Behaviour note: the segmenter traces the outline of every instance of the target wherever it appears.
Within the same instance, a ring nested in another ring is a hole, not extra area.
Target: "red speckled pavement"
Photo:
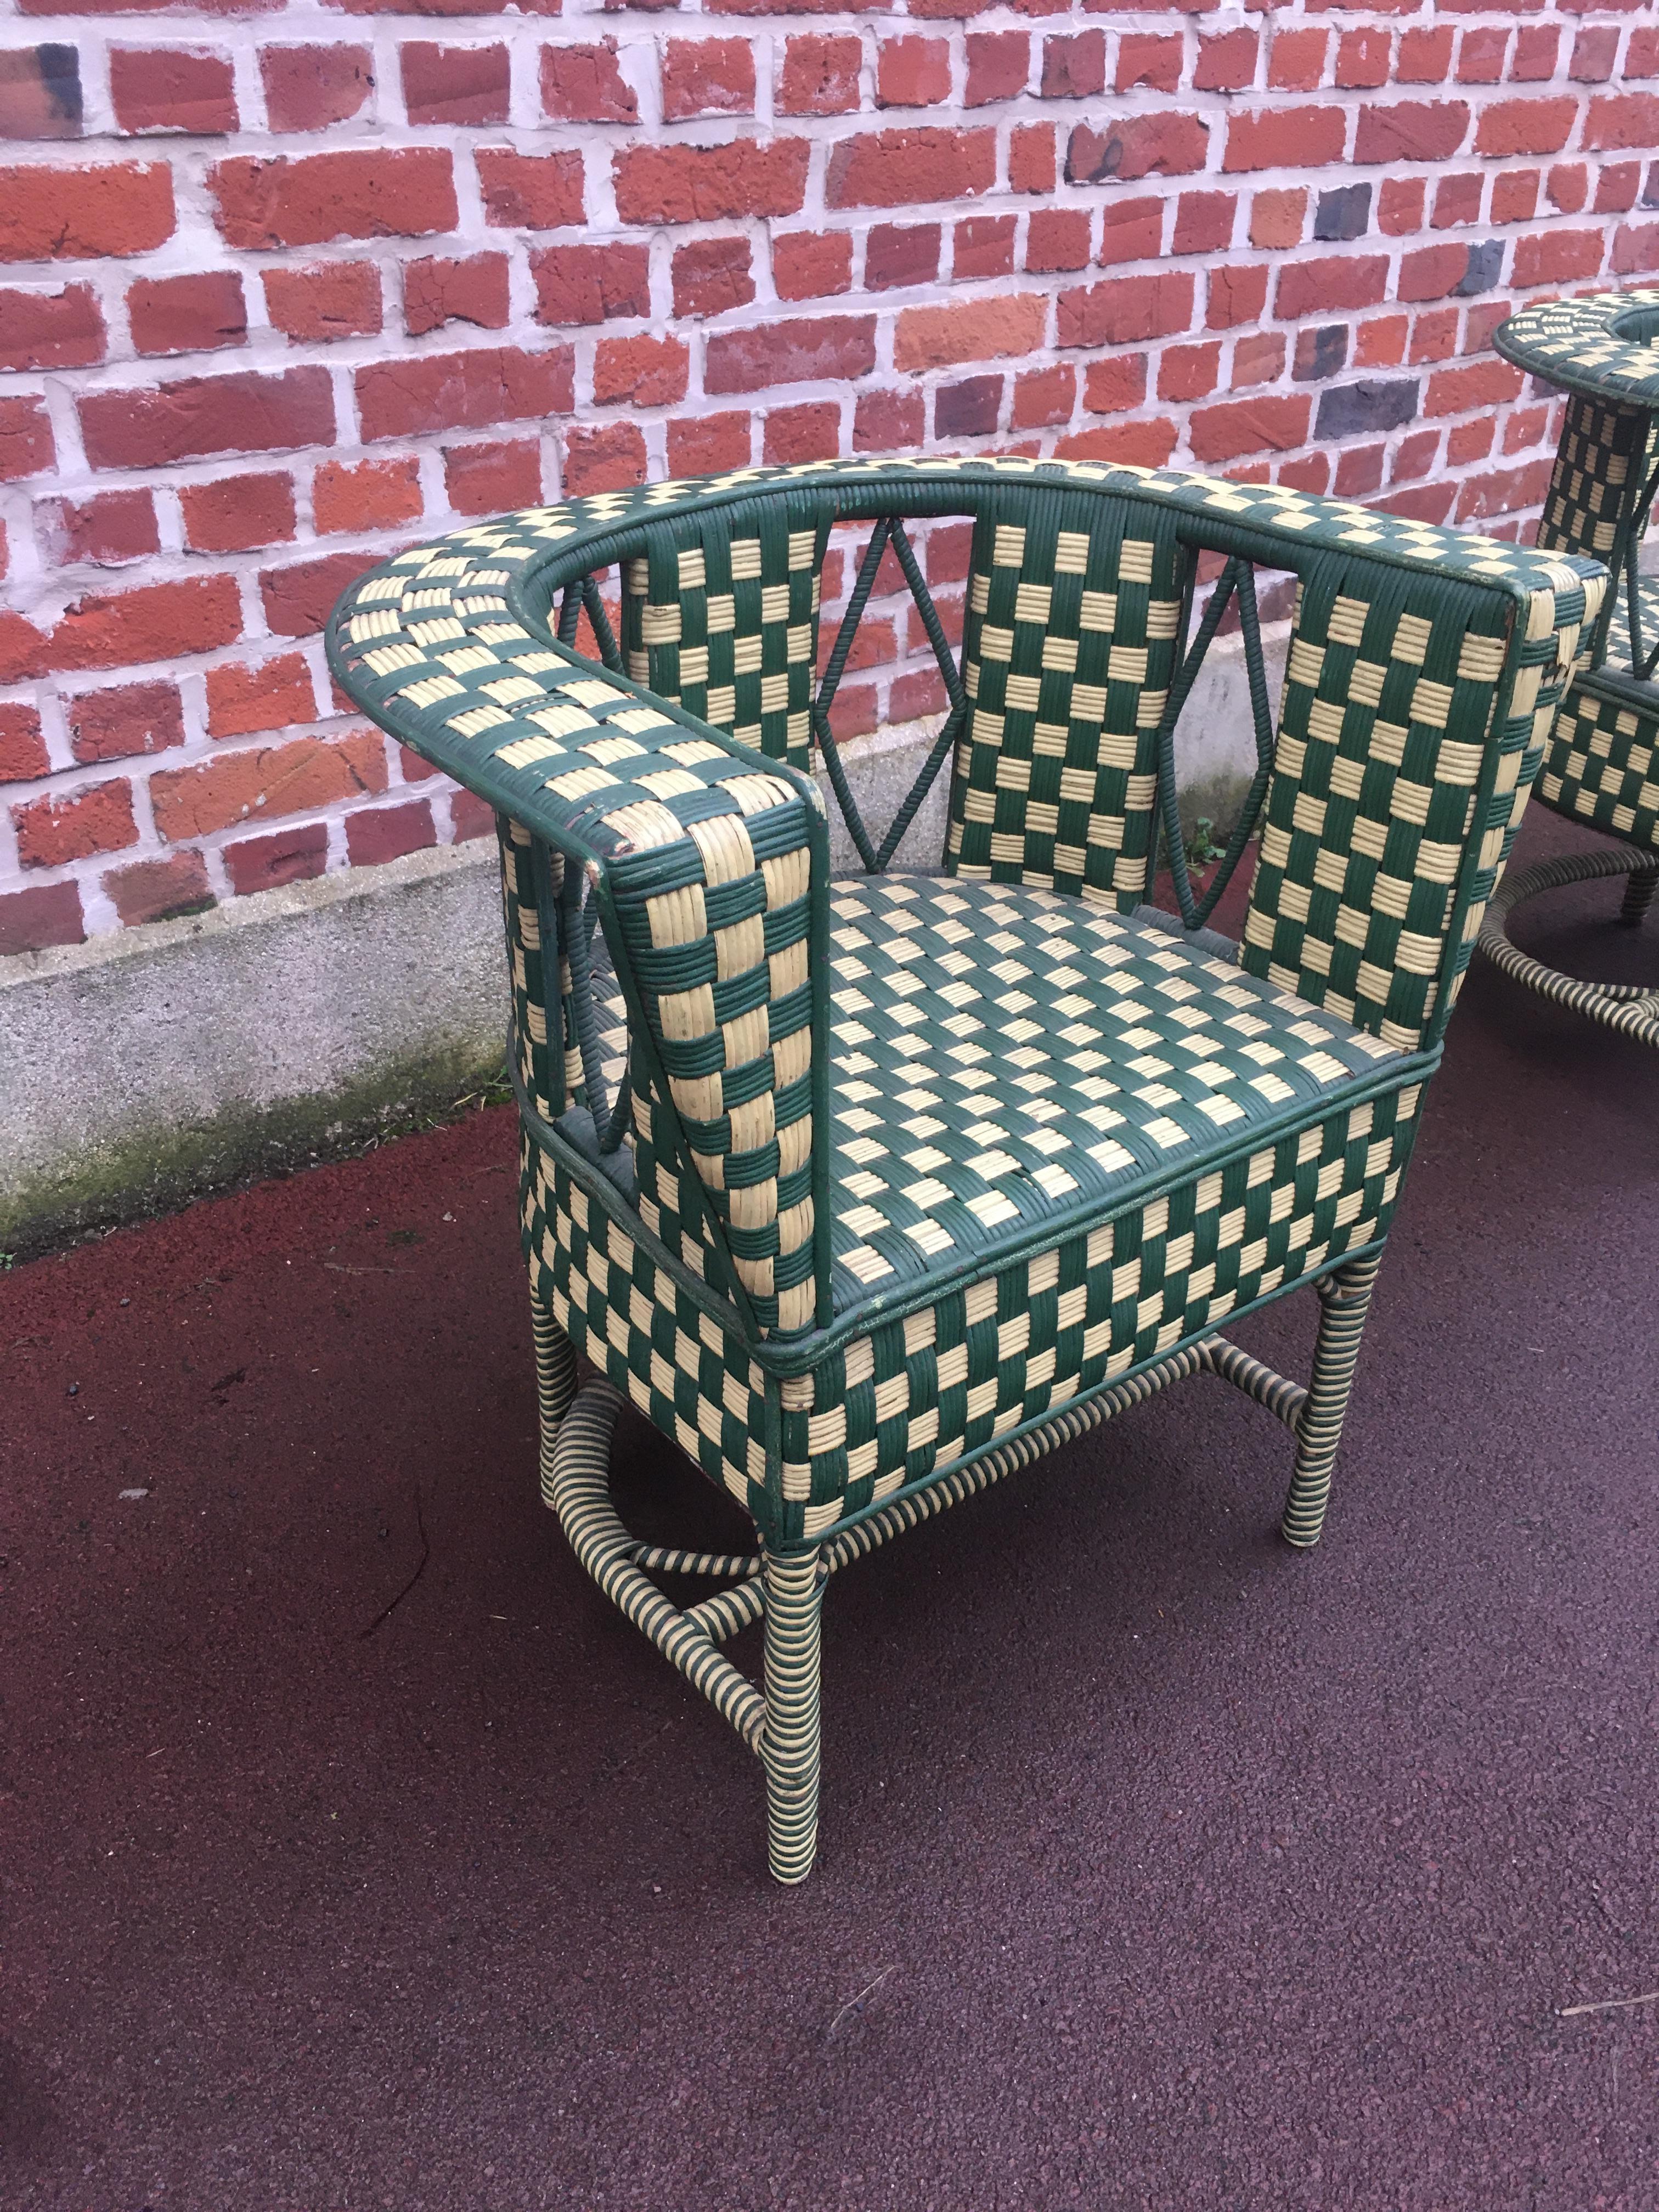
[[[794,1893],[764,1877],[759,1771],[725,1728],[585,1580],[536,1497],[528,1314],[514,1237],[511,1116],[498,1112],[207,1205],[0,1278],[3,1715],[0,1740],[0,2201],[16,2212],[1047,2212],[1061,2206],[1238,2212],[1650,2212],[1659,2203],[1659,2002],[1563,2014],[1656,1990],[1659,1057],[1529,998],[1479,965],[1452,1034],[1373,1313],[1327,1541],[1304,1558],[1273,1534],[1289,1456],[1278,1425],[1226,1390],[1193,1382],[836,1578],[827,1610],[826,1787],[818,1871]],[[1613,975],[1659,967],[1659,929],[1613,931],[1613,886],[1529,908],[1517,933],[1553,957]],[[729,1529],[728,1509],[637,1422],[621,1432],[625,1493],[650,1528]],[[1304,1368],[1312,1326],[1301,1300],[1240,1331],[1264,1355]],[[1526,857],[1583,841],[1534,812]]]

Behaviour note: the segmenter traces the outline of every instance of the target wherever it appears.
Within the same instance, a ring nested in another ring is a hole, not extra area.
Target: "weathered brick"
[[[1030,67],[1030,39],[1024,31],[968,33],[965,40],[966,70],[964,103],[969,108],[1009,100],[1024,90]]]
[[[635,424],[621,422],[604,426],[571,428],[565,433],[562,485],[566,497],[578,497],[602,490],[629,489],[646,481],[647,460],[643,435]]]
[[[319,535],[395,527],[417,518],[422,510],[418,462],[410,458],[355,463],[327,462],[319,465],[313,478],[312,495],[314,525]]]
[[[1089,266],[1091,218],[1086,209],[1056,208],[1035,210],[1029,219],[1024,265],[1028,270],[1037,273],[1079,270]]]
[[[71,880],[48,885],[33,886],[0,896],[0,955],[13,955],[58,945],[82,943],[86,937],[79,885]]]
[[[211,483],[183,486],[179,492],[186,544],[192,550],[215,552],[245,550],[292,540],[297,525],[293,480],[284,473],[261,473],[222,477]]]
[[[1431,222],[1435,228],[1448,228],[1478,221],[1484,198],[1485,172],[1478,171],[1444,174],[1437,180]]]
[[[918,388],[860,393],[855,404],[853,445],[854,452],[896,453],[907,451],[921,443],[925,433],[924,396]]]
[[[969,217],[953,226],[953,275],[957,282],[1008,275],[1013,272],[1016,220],[1012,216],[983,216]]]
[[[1275,28],[1272,33],[1267,82],[1269,89],[1310,93],[1319,89],[1324,79],[1329,34],[1324,28]]]
[[[234,894],[243,896],[323,875],[327,863],[328,832],[324,823],[302,824],[265,836],[241,839],[225,846],[222,856]]]
[[[200,913],[217,904],[209,881],[205,861],[199,850],[187,849],[166,857],[132,863],[104,874],[100,881],[124,927],[137,927]]]
[[[854,112],[859,107],[862,46],[858,37],[805,34],[787,39],[775,103],[776,112],[784,115]]]
[[[1223,166],[1228,172],[1244,172],[1285,167],[1297,168],[1320,166],[1342,159],[1346,126],[1346,112],[1337,106],[1307,106],[1234,113],[1229,116]]]
[[[1306,442],[1311,404],[1308,395],[1262,395],[1196,410],[1189,421],[1188,441],[1195,459],[1204,465],[1233,459],[1241,454],[1267,450],[1288,451]]]
[[[1456,72],[1458,82],[1468,83],[1496,83],[1502,76],[1510,34],[1508,24],[1472,26],[1465,29],[1460,41]]]
[[[330,262],[301,268],[261,272],[267,311],[271,324],[295,341],[323,342],[380,331],[383,322],[380,271],[371,262]]]
[[[642,244],[555,246],[533,251],[529,259],[537,292],[536,319],[553,325],[599,323],[609,319],[647,316],[650,313],[649,252]]]
[[[387,782],[384,744],[377,732],[363,732],[332,742],[309,736],[274,745],[244,749],[196,766],[155,772],[149,781],[156,830],[165,841],[175,843],[214,834],[242,823],[316,811],[336,803],[385,791]]]
[[[127,296],[128,317],[136,350],[143,356],[153,357],[240,346],[246,342],[246,313],[240,273],[225,268],[161,278],[140,278],[130,287]]]
[[[1211,340],[1201,343],[1166,347],[1160,359],[1158,390],[1158,397],[1165,401],[1187,402],[1209,396],[1216,390],[1220,364],[1220,345]]]
[[[1077,398],[1077,371],[1071,364],[1057,364],[1049,368],[1035,369],[1015,376],[1009,427],[1016,431],[1068,423],[1072,418]]]
[[[994,435],[999,427],[1005,380],[1001,375],[986,375],[939,387],[934,393],[934,434],[942,439],[960,439]]]
[[[601,339],[596,349],[593,378],[593,398],[598,405],[630,404],[645,407],[672,404],[685,397],[689,376],[689,353],[678,338],[641,334],[630,337]]]
[[[1595,98],[1590,101],[1585,119],[1582,143],[1585,150],[1596,151],[1629,148],[1647,152],[1659,146],[1659,94],[1627,93]]]
[[[1388,178],[1382,181],[1378,198],[1377,223],[1379,231],[1389,236],[1407,236],[1420,229],[1424,223],[1425,185],[1423,179]]]
[[[106,346],[106,329],[97,295],[89,285],[76,283],[50,290],[0,289],[0,370],[38,370],[89,366],[103,360]]]
[[[1231,374],[1231,387],[1241,390],[1254,385],[1278,380],[1284,373],[1287,351],[1285,336],[1278,331],[1244,331],[1235,340]]]
[[[768,465],[784,465],[834,458],[840,450],[840,407],[836,402],[821,402],[771,410],[765,419],[763,437],[763,459]]]
[[[902,373],[916,372],[962,362],[975,362],[1031,352],[1042,344],[1047,317],[1047,297],[1040,294],[1017,293],[944,306],[919,306],[903,309],[898,317],[894,342],[894,365]]]
[[[1172,93],[1179,87],[1184,63],[1184,42],[1181,37],[1127,33],[1120,36],[1115,82],[1116,90],[1127,90],[1144,87],[1158,92]]]
[[[45,666],[64,672],[169,661],[231,643],[241,631],[240,599],[232,577],[217,574],[141,586],[118,594],[86,596],[66,610],[46,641]]]
[[[1315,434],[1322,438],[1337,438],[1389,429],[1413,421],[1419,411],[1419,386],[1416,379],[1402,379],[1385,381],[1370,380],[1328,388],[1320,395]]]
[[[738,234],[691,242],[675,249],[672,267],[673,311],[677,319],[709,318],[744,306],[756,297],[749,239]]]
[[[729,410],[679,420],[672,420],[667,426],[667,451],[670,475],[675,477],[720,472],[750,465],[751,445],[750,418],[746,412]]]
[[[1102,210],[1102,234],[1095,258],[1102,267],[1159,258],[1163,239],[1164,202],[1158,198],[1139,198],[1129,201],[1115,197],[1107,201]]]
[[[1308,314],[1361,307],[1379,303],[1385,298],[1389,264],[1385,255],[1355,257],[1328,256],[1316,261],[1285,264],[1278,270],[1273,312],[1279,319],[1296,320]]]
[[[404,326],[410,336],[422,336],[453,320],[489,329],[505,328],[509,319],[509,264],[504,253],[484,252],[463,258],[423,257],[403,263]]]
[[[62,140],[82,137],[84,126],[84,106],[77,49],[72,46],[50,42],[0,51],[0,137],[19,141]]]
[[[45,776],[50,770],[49,757],[38,711],[28,703],[0,703],[0,783],[31,781]]]
[[[1054,191],[1057,173],[1056,140],[1054,127],[1046,124],[1016,127],[1010,132],[1008,149],[1008,185],[1012,191],[1027,194],[1047,193]]]
[[[1143,354],[1100,357],[1087,362],[1084,373],[1083,405],[1087,411],[1103,414],[1124,413],[1144,404],[1147,391],[1147,357]]]
[[[62,499],[41,502],[37,510],[42,541],[49,557],[59,564],[83,562],[116,567],[160,550],[154,495],[149,489],[123,489],[100,494],[82,501]]]
[[[1085,459],[1138,467],[1162,467],[1168,463],[1178,436],[1176,423],[1166,416],[1117,425],[1093,427],[1060,438],[1054,447],[1058,458]]]
[[[780,300],[793,301],[833,295],[848,291],[851,286],[852,240],[848,233],[790,233],[774,237],[772,253],[773,279]]]
[[[117,779],[66,793],[48,795],[12,806],[19,863],[23,868],[45,868],[67,865],[98,853],[119,850],[138,842],[131,783],[125,779]]]
[[[1111,281],[1060,293],[1058,302],[1057,343],[1063,348],[1128,343],[1187,331],[1192,324],[1194,282],[1188,271],[1168,271],[1155,275]]]
[[[1402,32],[1395,71],[1396,81],[1402,83],[1443,83],[1448,80],[1451,67],[1455,32],[1451,25],[1410,26]]]
[[[353,866],[380,865],[437,843],[430,803],[425,799],[393,805],[368,809],[348,816],[345,827],[349,858]]]
[[[157,681],[114,686],[76,696],[66,701],[65,712],[74,759],[84,764],[152,754],[183,745],[185,736],[181,702],[177,686],[171,682]]]
[[[1197,114],[1170,112],[1122,117],[1098,129],[1083,124],[1075,127],[1069,135],[1065,172],[1066,182],[1077,185],[1135,181],[1152,174],[1173,175],[1202,170],[1207,155],[1208,126]]]
[[[754,52],[748,40],[741,39],[671,39],[665,42],[662,53],[661,75],[664,118],[672,122],[708,114],[752,114],[756,88]]]
[[[1323,382],[1340,372],[1346,362],[1350,335],[1346,324],[1312,325],[1297,333],[1291,374],[1294,382]]]
[[[638,118],[637,95],[619,73],[616,40],[608,37],[592,45],[544,46],[539,64],[542,109],[551,120],[631,124]]]
[[[508,49],[504,46],[453,46],[422,41],[406,41],[400,49],[400,64],[406,113],[411,125],[476,126],[505,123],[508,117],[510,76]]]
[[[1314,239],[1322,242],[1349,242],[1364,235],[1369,225],[1372,187],[1367,181],[1321,193],[1315,205]]]
[[[1474,409],[1492,409],[1519,398],[1525,380],[1520,372],[1499,358],[1490,358],[1435,372],[1429,379],[1422,411],[1427,417],[1468,412]]]
[[[1262,265],[1216,269],[1211,272],[1207,285],[1206,321],[1208,328],[1223,329],[1260,320],[1266,305],[1268,270]]]
[[[235,130],[238,120],[234,66],[227,55],[175,49],[136,50],[117,46],[109,55],[110,89],[118,129],[125,134],[165,131],[199,136],[219,135]]]
[[[574,359],[569,347],[554,347],[535,353],[517,348],[478,348],[455,354],[389,360],[361,367],[354,376],[363,438],[410,437],[443,429],[490,427],[496,422],[570,412],[574,406]]]
[[[314,245],[341,238],[416,236],[453,228],[458,215],[448,149],[432,147],[387,148],[267,158],[234,156],[210,167],[207,180],[221,234],[233,248],[265,250]]]
[[[180,380],[170,384],[83,394],[76,404],[88,457],[96,467],[158,467],[197,456],[223,453],[270,451],[331,442],[336,428],[331,384],[326,369],[304,366],[271,375],[246,372]]]
[[[1339,88],[1379,88],[1389,82],[1392,38],[1386,27],[1376,26],[1344,33],[1340,39],[1334,81]]]
[[[1353,159],[1359,163],[1390,164],[1408,161],[1441,161],[1452,157],[1464,143],[1468,130],[1471,110],[1467,103],[1459,100],[1407,101],[1370,104],[1359,110]]]
[[[231,662],[207,671],[205,680],[208,734],[215,740],[312,722],[318,714],[311,673],[303,655],[292,652],[253,665]]]
[[[777,139],[766,143],[740,139],[724,145],[701,147],[684,143],[635,147],[616,155],[613,163],[617,210],[623,222],[646,224],[715,221],[792,215],[803,204],[810,148],[805,140]]]
[[[1248,88],[1254,82],[1258,55],[1258,38],[1254,27],[1242,27],[1212,36],[1201,36],[1193,79],[1194,90],[1233,92]]]
[[[1180,195],[1171,249],[1176,253],[1224,252],[1231,241],[1237,204],[1235,195],[1223,192],[1191,192]]]
[[[873,316],[830,316],[798,319],[709,337],[705,355],[704,390],[712,395],[758,392],[770,386],[822,379],[849,380],[868,374],[875,363],[875,324]]]
[[[302,636],[319,632],[340,593],[383,556],[379,551],[340,552],[260,572],[258,579],[261,599],[268,628],[278,636]]]
[[[1264,189],[1255,191],[1251,201],[1250,243],[1260,249],[1279,249],[1298,246],[1304,238],[1308,197],[1304,189]]]
[[[986,128],[960,131],[918,127],[866,133],[837,142],[830,149],[825,204],[831,208],[885,207],[953,201],[991,190],[995,181],[996,150],[994,132]],[[793,207],[775,210],[757,207],[752,213],[791,212]]]
[[[173,233],[175,220],[171,169],[167,164],[122,162],[65,168],[38,164],[0,167],[0,262],[76,259],[141,253],[161,245]]]
[[[362,113],[374,88],[373,57],[368,46],[331,45],[261,47],[259,59],[270,129],[279,135],[322,131]]]
[[[1597,181],[1594,206],[1596,212],[1626,212],[1635,205],[1641,182],[1641,164],[1636,161],[1604,164]]]
[[[541,451],[538,441],[522,439],[444,449],[445,483],[449,503],[457,513],[469,514],[495,514],[539,503],[543,494]]]
[[[1517,240],[1512,283],[1522,290],[1536,285],[1569,283],[1600,274],[1606,240],[1601,229],[1568,231],[1557,229],[1535,233]]]
[[[1623,276],[1659,272],[1659,222],[1643,225],[1621,225],[1615,233],[1608,266],[1613,274]]]
[[[1572,96],[1494,102],[1482,110],[1476,128],[1474,150],[1480,155],[1498,158],[1553,153],[1564,147],[1577,118],[1578,103]]]
[[[934,282],[938,276],[942,234],[939,224],[912,226],[879,225],[872,227],[866,239],[864,279],[865,289],[869,291],[905,288]]]

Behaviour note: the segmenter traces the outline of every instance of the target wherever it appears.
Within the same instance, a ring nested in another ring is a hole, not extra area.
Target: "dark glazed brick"
[[[1322,381],[1339,373],[1346,362],[1349,333],[1346,325],[1336,324],[1306,329],[1297,334],[1291,374],[1296,381]]]
[[[1320,397],[1315,428],[1317,437],[1341,437],[1390,429],[1412,421],[1419,410],[1419,387],[1417,380],[1370,380],[1327,389]]]
[[[1468,249],[1468,265],[1465,276],[1451,292],[1451,297],[1471,297],[1493,289],[1501,280],[1506,242],[1501,239],[1471,244]]]
[[[935,395],[935,435],[942,437],[967,437],[993,434],[997,429],[1004,380],[998,374],[975,378],[940,388]]]
[[[82,136],[83,125],[78,50],[72,45],[50,43],[0,52],[0,137],[21,142],[73,138]]]
[[[1364,236],[1368,229],[1372,188],[1367,181],[1321,193],[1316,204],[1314,228],[1315,239],[1327,242],[1346,242]]]

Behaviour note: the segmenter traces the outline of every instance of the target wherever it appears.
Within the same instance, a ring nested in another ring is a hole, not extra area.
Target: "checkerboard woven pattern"
[[[1650,441],[1650,418],[1644,410],[1576,393],[1569,400],[1554,469],[1538,528],[1538,544],[1551,550],[1587,555],[1607,563],[1639,489]]]
[[[1659,687],[1592,683],[1576,685],[1559,718],[1538,778],[1538,796],[1560,813],[1638,843],[1659,848]],[[1632,697],[1648,693],[1652,702],[1644,712]]]
[[[1528,308],[1503,324],[1493,337],[1494,348],[1506,359],[1554,386],[1649,409],[1659,409],[1659,355],[1651,341],[1659,335],[1659,289],[1636,288],[1630,290],[1559,300]]]

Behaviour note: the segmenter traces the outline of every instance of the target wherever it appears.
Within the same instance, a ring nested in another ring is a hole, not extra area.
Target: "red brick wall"
[[[1514,299],[1659,270],[1659,27],[1644,0],[1152,6],[914,0],[853,15],[819,0],[707,0],[705,8],[343,0],[284,15],[279,0],[210,0],[196,13],[146,0],[91,0],[73,17],[15,0],[0,67],[0,506],[6,573],[0,628],[0,951],[67,941],[276,883],[483,833],[482,811],[339,708],[323,667],[317,628],[339,588],[385,550],[486,511],[662,474],[872,449],[1012,447],[1245,472],[1514,533],[1540,498],[1556,418],[1486,347]],[[925,702],[915,670],[848,686],[849,726]],[[939,531],[930,558],[947,595],[961,532]]]

